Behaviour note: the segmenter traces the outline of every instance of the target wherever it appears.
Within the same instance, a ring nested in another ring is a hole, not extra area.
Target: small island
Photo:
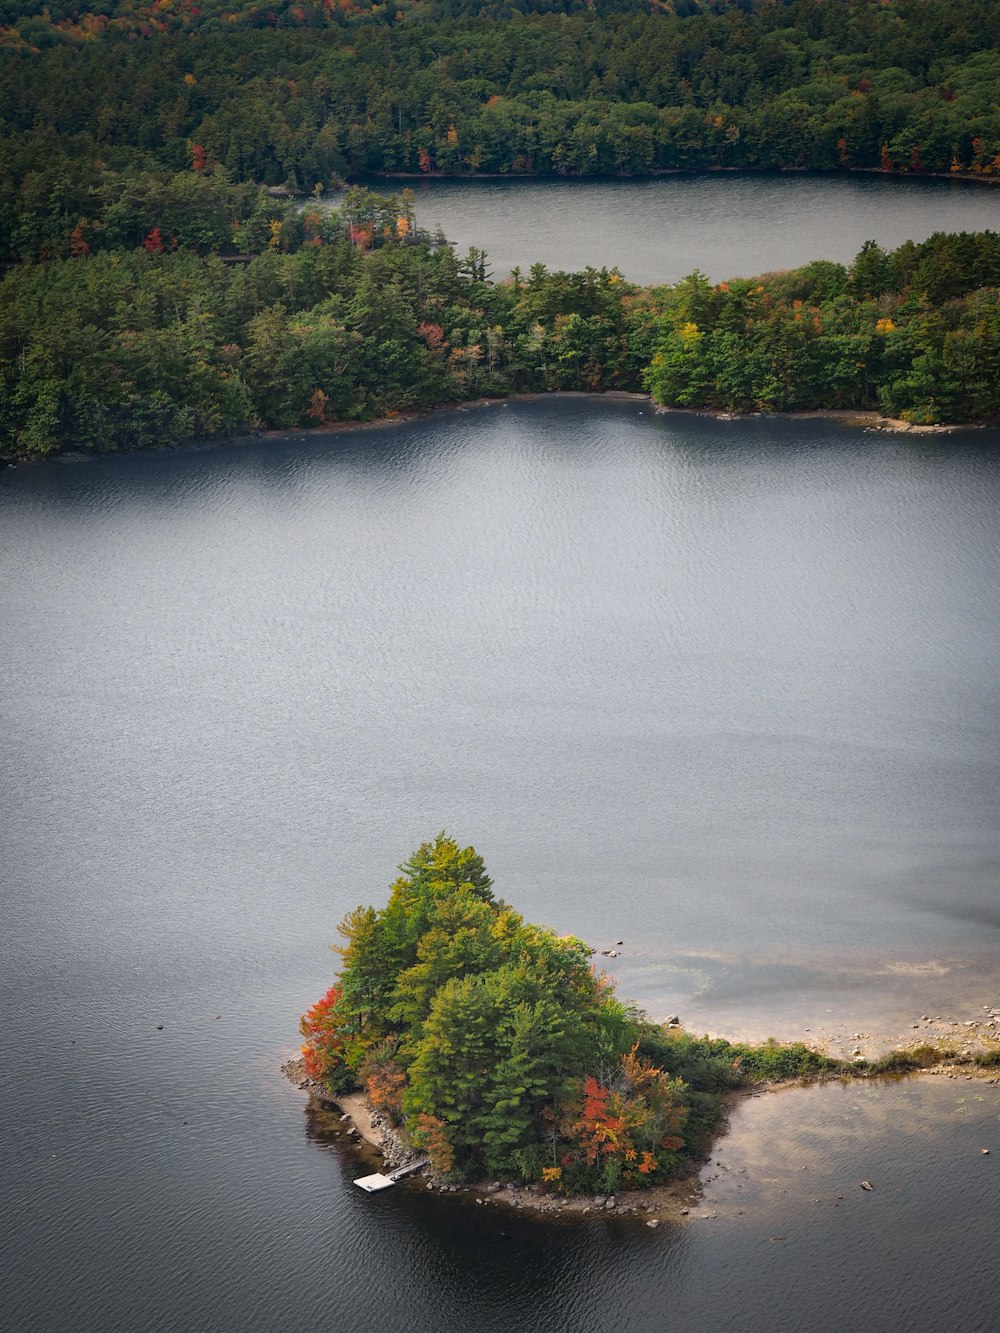
[[[360,1090],[375,1116],[407,1146],[425,1155],[442,1183],[515,1180],[566,1195],[605,1194],[659,1185],[690,1172],[720,1120],[726,1092],[764,1080],[795,1078],[836,1071],[842,1064],[801,1045],[735,1045],[723,1040],[695,1039],[673,1022],[659,1026],[617,997],[612,982],[591,964],[593,950],[582,940],[533,925],[495,894],[481,856],[441,833],[403,864],[384,908],[358,907],[341,922],[343,966],[337,983],[302,1017],[302,1063],[290,1072],[304,1074],[307,1087],[357,1113]]]
[[[499,1200],[550,1207],[553,1201],[587,1209],[628,1192],[656,1190],[645,1212],[677,1215],[691,1199],[689,1178],[704,1159],[733,1096],[773,1084],[835,1076],[908,1073],[923,1069],[954,1074],[958,1053],[926,1043],[872,1060],[838,1060],[800,1043],[739,1043],[686,1033],[674,1017],[659,1025],[617,996],[613,982],[592,964],[594,950],[582,940],[530,923],[495,893],[481,855],[441,832],[404,862],[383,909],[359,906],[340,922],[342,968],[338,980],[301,1019],[302,1057],[287,1062],[283,1071],[321,1107],[335,1105],[352,1124],[352,1134],[381,1150],[390,1168],[427,1158],[429,1186],[451,1190],[486,1186]],[[963,1062],[983,1075],[1000,1065],[1000,1051],[991,1049]]]

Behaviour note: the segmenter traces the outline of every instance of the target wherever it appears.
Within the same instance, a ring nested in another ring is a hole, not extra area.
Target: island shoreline
[[[701,1172],[727,1128],[732,1115],[743,1102],[761,1096],[833,1082],[864,1082],[876,1079],[895,1081],[920,1076],[981,1081],[990,1085],[1000,1084],[1000,1072],[995,1067],[976,1064],[973,1056],[939,1048],[940,1061],[927,1067],[891,1072],[861,1067],[754,1084],[725,1091],[719,1124],[685,1168],[667,1182],[642,1190],[621,1189],[613,1196],[562,1195],[538,1186],[499,1181],[458,1183],[447,1182],[433,1171],[412,1175],[409,1183],[430,1191],[455,1195],[476,1203],[544,1216],[548,1221],[562,1218],[578,1220],[600,1214],[655,1226],[665,1223],[680,1224],[691,1217],[715,1216],[692,1211],[701,1206]],[[351,1140],[349,1146],[362,1157],[382,1156],[382,1169],[388,1171],[417,1160],[420,1155],[372,1107],[364,1091],[333,1095],[306,1074],[304,1060],[295,1054],[281,1064],[281,1073],[300,1091],[307,1093],[309,1106],[322,1113],[338,1116]]]

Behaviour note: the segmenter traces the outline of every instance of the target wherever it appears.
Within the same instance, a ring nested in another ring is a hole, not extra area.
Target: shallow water
[[[370,187],[383,193],[409,186],[415,190],[417,222],[432,231],[439,226],[462,254],[471,246],[485,249],[497,278],[540,261],[552,269],[619,267],[628,278],[641,283],[669,283],[700,269],[713,281],[795,267],[818,258],[849,263],[869,238],[890,249],[909,239],[921,242],[936,231],[1000,229],[1000,188],[970,182],[889,178],[876,175],[723,174],[618,181],[590,180],[399,181],[371,180]]]
[[[984,1244],[1000,1223],[995,1185],[997,1088],[945,1081],[852,1092],[822,1090],[749,1103],[719,1151],[756,1181],[751,1210],[720,1196],[717,1217],[654,1233],[598,1223],[567,1236],[405,1189],[374,1199],[351,1189],[352,1160],[305,1118],[300,1096],[276,1074],[300,1013],[329,983],[336,921],[359,900],[380,900],[398,859],[443,825],[481,849],[502,893],[532,917],[623,950],[614,962],[624,995],[713,1031],[795,1034],[820,1024],[909,1023],[928,1009],[959,1022],[1000,1001],[996,819],[1000,451],[989,431],[913,440],[821,422],[654,417],[643,404],[566,399],[449,413],[393,429],[190,453],[21,468],[0,475],[3,656],[0,982],[5,1109],[0,1161],[12,1220],[3,1238],[12,1326],[20,1328],[618,1328],[739,1326],[839,1328],[852,1308],[871,1328],[992,1328],[998,1287]],[[812,1158],[821,1197],[848,1181],[839,1210],[781,1190],[798,1151]],[[856,1197],[854,1175],[876,1181],[876,1195]]]

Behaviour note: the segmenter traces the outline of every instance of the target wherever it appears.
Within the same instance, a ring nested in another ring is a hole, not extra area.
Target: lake
[[[491,270],[497,278],[540,261],[552,269],[618,266],[629,279],[645,284],[673,282],[700,268],[712,281],[794,267],[819,258],[849,263],[869,238],[891,249],[908,239],[923,240],[935,232],[1000,228],[1000,187],[964,181],[893,178],[876,175],[809,175],[773,173],[722,173],[627,180],[478,180],[366,181],[367,186],[384,194],[409,186],[415,191],[417,223],[433,231],[439,226],[462,254],[472,245],[487,250]]]
[[[676,1010],[695,1031],[807,1037],[845,1051],[853,1028],[909,1039],[922,1012],[959,1025],[1000,1001],[1000,829],[997,824],[1000,438],[984,430],[915,439],[826,422],[654,415],[645,404],[569,397],[444,413],[398,427],[74,465],[55,462],[0,473],[3,662],[2,959],[6,1325],[20,1330],[545,1329],[841,1328],[849,1306],[873,1329],[993,1329],[1000,1290],[992,1249],[1000,1224],[1000,1087],[943,1079],[812,1089],[747,1102],[705,1172],[705,1202],[686,1226],[655,1231],[600,1220],[566,1231],[404,1187],[373,1198],[352,1188],[357,1161],[306,1109],[277,1066],[297,1043],[296,1018],[331,982],[336,922],[358,901],[381,901],[398,861],[442,826],[482,851],[500,892],[528,915],[605,947],[621,938],[620,991],[659,1018]]]

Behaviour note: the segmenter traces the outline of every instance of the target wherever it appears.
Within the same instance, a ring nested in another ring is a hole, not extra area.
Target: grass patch
[[[928,1068],[944,1061],[954,1060],[952,1053],[928,1044],[921,1044],[915,1047],[899,1051],[893,1051],[867,1063],[864,1067],[866,1072],[877,1074],[905,1073]]]
[[[680,1077],[694,1089],[706,1092],[717,1092],[759,1083],[773,1082],[844,1070],[848,1062],[826,1056],[801,1043],[780,1043],[772,1037],[762,1044],[733,1043],[721,1038],[695,1037],[683,1031],[650,1027],[644,1028],[640,1046],[641,1053],[659,1062],[675,1077]]]

